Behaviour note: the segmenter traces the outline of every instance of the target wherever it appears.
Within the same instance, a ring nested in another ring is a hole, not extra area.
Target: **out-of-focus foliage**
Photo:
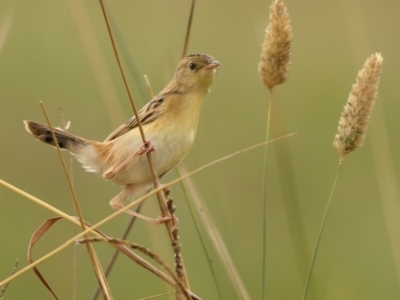
[[[300,1],[286,0],[294,35],[292,59],[288,82],[276,88],[277,102],[273,109],[272,130],[275,136],[285,132],[298,132],[297,136],[273,146],[269,152],[268,201],[267,299],[299,299],[304,287],[306,272],[339,159],[332,142],[340,115],[358,71],[367,57],[374,52],[382,52],[384,64],[377,102],[364,146],[346,159],[333,201],[311,281],[309,299],[400,299],[400,263],[400,214],[397,177],[400,173],[399,104],[400,2],[392,0],[374,1]],[[65,119],[72,122],[70,131],[88,138],[101,140],[133,114],[119,74],[98,1],[1,1],[0,6],[0,23],[11,18],[11,26],[7,35],[2,30],[0,38],[5,39],[0,54],[0,178],[69,213],[74,214],[71,196],[56,151],[32,138],[23,128],[22,119],[46,122],[37,103],[43,101],[55,126],[62,126],[61,109]],[[210,94],[206,97],[195,145],[185,160],[188,169],[192,170],[219,157],[262,141],[265,135],[267,92],[258,77],[257,68],[264,31],[268,21],[270,1],[197,1],[189,48],[190,53],[203,52],[213,56],[222,63]],[[220,230],[252,299],[259,297],[261,281],[261,218],[263,150],[261,148],[222,163],[193,177],[194,182]],[[142,74],[147,74],[156,93],[167,84],[181,55],[190,2],[149,0],[145,1],[108,1],[120,47],[131,56],[124,61],[138,107],[142,106],[148,99]],[[0,280],[7,278],[17,257],[21,267],[26,265],[26,249],[32,233],[51,213],[0,187]],[[180,234],[184,259],[193,291],[205,299],[217,299],[217,293],[179,185],[171,189],[180,221]],[[74,161],[72,165],[75,185],[85,218],[93,224],[113,211],[107,203],[120,189],[87,172]],[[121,257],[109,280],[114,299],[134,299],[172,290],[157,278]],[[38,266],[63,299],[72,299],[72,270],[73,248]],[[148,247],[172,263],[173,259],[164,228],[146,224],[140,221],[128,239]],[[31,272],[10,283],[5,299],[50,299],[50,295]],[[84,246],[77,246],[78,269],[77,299],[90,299],[96,283]],[[73,226],[66,223],[56,225],[36,247],[34,257],[40,257],[74,234]],[[237,299],[223,267],[206,238],[225,299]],[[129,217],[124,215],[100,228],[111,236],[120,236]],[[95,245],[104,266],[113,249],[105,245]],[[156,199],[150,199],[143,210],[145,214],[157,216]],[[167,182],[176,176],[173,172],[162,180]]]

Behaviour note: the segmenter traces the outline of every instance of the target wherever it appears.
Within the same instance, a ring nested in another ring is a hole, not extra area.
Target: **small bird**
[[[137,119],[133,117],[116,129],[102,142],[82,138],[59,129],[54,128],[54,133],[60,148],[69,151],[83,166],[87,171],[102,174],[103,178],[119,185],[124,186],[123,190],[110,201],[111,208],[122,209],[125,200],[130,196],[137,197],[152,188],[152,178],[147,158],[145,153],[152,152],[152,161],[155,169],[160,179],[181,162],[192,146],[195,138],[201,109],[204,96],[208,93],[215,77],[216,68],[221,64],[211,56],[204,54],[192,54],[183,58],[177,67],[170,83],[138,112],[147,142],[144,146],[139,129]],[[26,130],[45,143],[56,146],[49,127],[33,121],[24,121]],[[126,209],[126,212],[130,214],[155,223],[161,223],[167,220],[160,218],[154,220]]]

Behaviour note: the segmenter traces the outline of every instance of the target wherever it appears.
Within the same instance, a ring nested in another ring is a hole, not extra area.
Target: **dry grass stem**
[[[61,246],[44,256],[38,259],[33,263],[17,272],[13,275],[8,277],[2,281],[0,281],[0,287],[5,285],[34,267],[45,261],[49,258],[58,253],[75,242],[77,238],[81,238],[86,234],[90,232],[97,234],[95,229],[110,221],[110,220],[123,213],[125,209],[129,209],[134,206],[139,204],[152,195],[185,179],[212,166],[241,154],[255,149],[270,143],[276,142],[282,139],[294,136],[297,133],[293,133],[260,143],[235,152],[213,161],[172,181],[158,188],[151,191],[127,205],[121,210],[116,211],[84,231],[78,234],[66,242]],[[31,195],[0,179],[0,185],[39,205],[44,208],[72,222],[77,225],[80,225],[77,221],[68,215],[52,206]],[[156,269],[152,269],[151,271],[168,283],[171,284],[171,280],[162,274]],[[134,257],[142,264],[148,263],[144,261],[139,257]],[[122,252],[130,257],[125,248],[119,248]]]
[[[166,187],[163,191],[167,202],[167,206],[171,216],[174,220],[175,226],[173,227],[171,232],[172,236],[171,244],[173,249],[174,254],[175,266],[175,273],[179,280],[183,282],[185,278],[185,272],[181,252],[181,246],[178,233],[179,231],[178,225],[178,221],[174,214],[176,207],[173,203],[173,199],[170,196],[170,189]],[[180,289],[177,287],[176,292],[175,299],[180,299]]]
[[[149,80],[147,75],[144,75],[144,80],[145,78],[146,85],[148,89],[149,94],[151,99],[154,98],[154,94]]]
[[[196,210],[200,212],[198,215],[205,230],[216,252],[218,259],[227,271],[227,274],[240,300],[251,300],[250,296],[243,281],[240,276],[240,274],[236,267],[235,263],[225,243],[223,238],[209,212],[206,204],[199,194],[190,176],[183,181],[186,188],[190,195],[190,197]],[[185,165],[183,163],[178,167],[182,175],[181,178],[185,177],[188,172]]]
[[[287,9],[282,0],[276,0],[271,4],[270,11],[270,17],[269,15],[270,22],[266,29],[264,41],[262,45],[262,51],[258,68],[260,78],[266,87],[271,91],[275,85],[283,84],[287,80],[290,63],[292,33],[289,16]]]
[[[175,293],[173,292],[168,292],[170,293],[166,293],[154,295],[148,297],[137,299],[138,300],[145,300],[157,298],[164,296],[171,295]]]
[[[175,266],[175,272],[177,276],[180,280],[183,280],[185,276],[184,275],[184,271],[182,261],[181,249],[181,245],[179,239],[179,230],[178,223],[176,220],[175,224],[176,224],[172,230],[173,239],[172,242],[172,247],[174,252]],[[170,193],[169,189],[165,189],[164,191],[167,199],[167,203],[169,212],[170,212],[172,217],[175,218],[174,211],[176,210],[176,206],[173,204],[173,200],[169,197],[169,193]]]
[[[187,54],[187,50],[189,42],[189,40],[193,18],[195,6],[195,0],[192,0],[191,7],[189,15],[189,18],[187,26],[187,30],[186,32],[184,45],[182,54],[182,58],[184,58]]]
[[[69,174],[59,146],[58,141],[55,135],[54,130],[50,122],[50,120],[44,106],[43,102],[39,102],[48,125],[51,132],[52,137],[55,142],[56,147],[62,166],[64,172],[72,195],[74,206],[78,214],[81,227],[82,231],[86,231],[86,228],[83,216],[71,178]],[[100,263],[96,253],[91,244],[87,244],[87,249],[89,257],[100,287],[102,292],[105,299],[113,299],[107,280]]]
[[[108,277],[111,272],[118,257],[120,253],[121,252],[117,249],[116,249],[113,254],[105,269],[105,275],[107,279]],[[126,240],[137,219],[135,216],[132,216],[123,233],[121,239]],[[100,289],[101,288],[97,287],[91,299],[96,300],[100,294]],[[140,213],[141,208],[143,204],[143,202],[141,202],[137,207],[135,210],[136,213]]]
[[[359,72],[357,76],[356,82],[352,87],[350,94],[339,121],[338,132],[335,136],[333,144],[335,148],[337,148],[341,157],[341,161],[343,162],[346,155],[362,146],[364,141],[369,120],[377,94],[378,86],[382,70],[383,58],[379,52],[368,57],[363,67]]]
[[[141,122],[134,102],[132,93],[131,93],[119,55],[113,35],[110,24],[108,19],[106,10],[104,6],[103,0],[100,0],[100,4],[110,39],[120,72],[126,90],[136,119],[138,124],[138,128],[144,145],[147,142]],[[161,190],[156,194],[162,217],[171,217],[171,221],[167,221],[165,224],[171,243],[173,240],[172,231],[175,225],[174,220],[169,213],[164,195]],[[153,181],[154,189],[159,190],[160,184],[158,175],[154,168],[151,154],[150,152],[146,154],[148,160],[149,166]],[[190,289],[189,282],[185,272],[183,272],[184,280],[184,284],[186,288]],[[182,268],[185,269],[184,264],[182,259]]]
[[[109,238],[96,230],[94,227],[98,227],[102,224],[97,224],[93,226],[88,224],[87,229],[83,232],[77,234],[61,246],[30,264],[19,271],[0,282],[0,286],[4,286],[26,272],[32,269],[43,261],[47,260],[67,247],[73,245],[78,238],[82,238],[86,234],[90,232],[96,235],[100,238]],[[80,224],[76,217],[70,216],[52,206],[29,194],[5,182],[0,179],[0,185],[1,185],[25,198],[42,207],[80,227]],[[175,286],[175,281],[150,264],[142,258],[127,248],[123,246],[115,244],[110,244],[113,246],[139,265],[151,272],[169,284]]]
[[[187,300],[194,299],[200,299],[197,297],[190,293],[184,286],[182,282],[162,259],[158,255],[154,253],[150,250],[145,247],[138,244],[129,242],[125,240],[118,239],[112,238],[102,238],[95,237],[91,238],[85,238],[77,240],[76,242],[81,244],[85,244],[89,242],[100,242],[104,241],[118,245],[126,246],[139,251],[152,259],[162,266],[171,276],[182,293]]]

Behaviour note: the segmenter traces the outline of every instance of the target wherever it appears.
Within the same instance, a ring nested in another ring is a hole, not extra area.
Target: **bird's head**
[[[211,56],[204,54],[193,54],[187,56],[182,59],[178,66],[176,70],[173,78],[173,82],[186,92],[191,91],[198,91],[202,92],[207,93],[214,79],[216,72],[216,68],[221,64]]]

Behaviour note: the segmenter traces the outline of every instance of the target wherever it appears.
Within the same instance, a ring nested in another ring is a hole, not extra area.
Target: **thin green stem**
[[[263,187],[263,202],[262,206],[263,210],[262,240],[263,241],[262,252],[262,274],[261,279],[262,277],[261,294],[261,300],[265,299],[265,290],[266,286],[265,282],[266,272],[266,248],[267,240],[266,235],[267,227],[266,229],[267,221],[266,211],[267,203],[267,183],[266,185],[267,177],[267,154],[268,144],[266,144],[264,150],[264,164]],[[267,123],[266,128],[266,142],[269,138],[271,113],[272,104],[271,106],[272,98],[272,90],[269,90],[268,103]]]
[[[334,181],[330,195],[326,208],[322,221],[314,251],[312,257],[308,274],[307,278],[304,292],[303,297],[302,299],[305,300],[307,296],[310,281],[314,266],[321,239],[322,233],[324,229],[326,222],[327,217],[331,204],[331,203],[333,196],[337,183],[339,176],[343,160],[341,158],[340,160],[335,180]]]
[[[221,289],[216,276],[214,269],[212,265],[212,260],[208,251],[206,247],[205,242],[201,233],[200,227],[195,215],[188,193],[183,181],[181,181],[180,184],[182,188],[185,197],[192,219],[194,222],[197,233],[200,239],[203,250],[205,254],[216,286],[220,299],[224,299],[222,295]],[[175,168],[176,171],[179,178],[182,177],[180,172],[178,168]]]
[[[7,285],[3,286],[0,290],[1,291],[0,296],[0,300],[1,300],[5,299],[3,297],[5,293],[7,288],[8,288],[9,282]],[[16,261],[14,265],[14,267],[11,273],[12,276],[15,272],[17,268],[19,261],[19,259],[16,259]]]

